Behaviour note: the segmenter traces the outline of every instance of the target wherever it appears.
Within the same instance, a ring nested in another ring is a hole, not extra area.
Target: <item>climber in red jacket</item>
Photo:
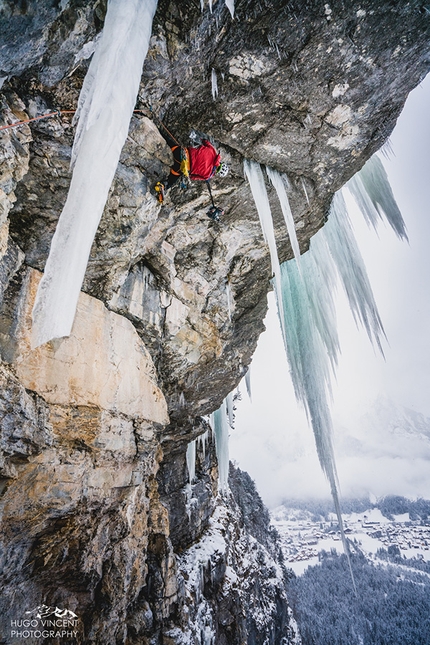
[[[188,177],[192,180],[209,181],[213,176],[224,177],[227,175],[229,169],[227,164],[221,161],[221,156],[207,139],[203,139],[201,145],[197,147],[193,147],[183,148],[175,141],[171,135],[160,128],[160,132],[172,150],[174,162],[170,169],[169,177],[163,182],[158,182],[155,186],[159,201],[162,202],[164,198],[164,192],[169,189],[177,182],[181,175]]]

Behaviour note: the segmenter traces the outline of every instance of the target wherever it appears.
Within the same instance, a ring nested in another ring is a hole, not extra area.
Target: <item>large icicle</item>
[[[385,170],[382,162],[377,155],[373,155],[362,168],[346,185],[353,195],[367,222],[376,228],[378,222],[385,215],[388,222],[400,239],[407,239],[406,229],[404,221],[396,202]]]
[[[272,271],[274,275],[274,287],[284,340],[285,336],[283,306],[281,284],[281,274],[277,250],[274,230],[272,216],[263,174],[260,165],[254,161],[244,160],[244,172],[249,182],[258,213],[263,233],[265,240],[269,247]]]
[[[82,284],[90,251],[127,134],[139,86],[143,63],[148,49],[153,19],[158,0],[110,0],[103,31],[84,82],[78,106],[79,120],[72,157],[74,169],[68,196],[57,226],[42,280],[39,286],[33,311],[32,345],[35,347],[52,339],[68,336],[72,328],[77,302]]]
[[[234,428],[234,407],[233,398],[233,394],[232,392],[227,395],[226,400],[226,407],[228,419],[229,424],[232,429]]]
[[[362,257],[353,233],[346,206],[341,192],[337,192],[333,199],[327,223],[322,230],[344,286],[354,318],[363,324],[371,341],[375,342],[382,353],[381,338],[384,334],[384,331]]]
[[[277,171],[266,166],[266,170],[269,178],[276,190],[286,224],[291,244],[295,258],[299,261],[300,255],[300,251],[296,233],[295,225],[288,198],[285,187],[285,182],[288,181],[285,176],[278,173]]]
[[[320,464],[328,479],[338,519],[345,551],[349,559],[349,552],[344,532],[339,499],[338,483],[332,439],[333,430],[331,416],[328,403],[328,396],[330,388],[330,373],[327,351],[314,318],[314,307],[309,296],[310,287],[305,283],[305,277],[298,269],[296,259],[281,264],[282,290],[284,304],[287,353],[296,397],[302,402],[313,429]],[[355,587],[354,580],[350,564],[351,576]]]
[[[251,402],[252,400],[251,380],[251,366],[248,366],[248,369],[245,375],[245,383],[248,396]]]
[[[215,436],[216,454],[217,454],[219,475],[219,485],[222,492],[226,491],[228,487],[229,461],[229,429],[227,421],[227,415],[226,400],[224,400],[220,408],[213,413],[213,428]]]
[[[195,478],[196,458],[196,440],[193,440],[188,444],[186,454],[186,460],[189,479],[190,486]]]
[[[225,0],[226,7],[228,8],[231,14],[231,17],[234,18],[235,5],[235,1],[233,0]]]

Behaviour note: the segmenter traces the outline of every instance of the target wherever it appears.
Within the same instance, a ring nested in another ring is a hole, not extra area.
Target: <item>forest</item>
[[[364,555],[358,552],[351,555],[351,564],[357,590],[355,595],[346,556],[322,551],[319,556],[320,564],[308,568],[301,577],[291,574],[289,584],[289,598],[301,632],[303,645],[430,645],[430,576],[405,565],[387,564],[376,564],[368,561]]]

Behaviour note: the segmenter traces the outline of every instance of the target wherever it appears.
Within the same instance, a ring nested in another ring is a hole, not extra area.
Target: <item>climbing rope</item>
[[[15,127],[32,122],[51,117],[69,113],[74,114],[77,110],[57,110],[53,112],[29,119],[2,126],[0,126],[0,131]]]
[[[26,124],[43,119],[52,117],[56,116],[60,116],[64,114],[75,114],[77,110],[57,110],[50,113],[44,114],[33,118],[15,122],[15,123],[0,126],[0,131]],[[171,133],[158,117],[154,115],[156,117],[160,124],[173,140],[180,146],[179,142],[177,140]],[[136,109],[132,112],[146,114],[147,110]]]

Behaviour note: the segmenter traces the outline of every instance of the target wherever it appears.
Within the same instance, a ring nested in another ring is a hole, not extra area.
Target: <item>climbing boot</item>
[[[156,191],[157,200],[162,204],[164,201],[164,184],[161,182],[157,182],[154,187],[155,193]]]

